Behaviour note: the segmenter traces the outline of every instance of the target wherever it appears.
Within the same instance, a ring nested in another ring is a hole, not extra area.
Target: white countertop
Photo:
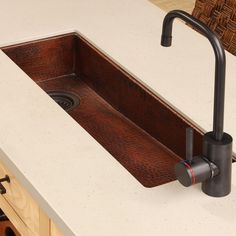
[[[215,199],[204,195],[197,186],[185,189],[176,182],[150,189],[144,188],[102,147],[68,115],[60,108],[23,72],[0,50],[0,99],[1,103],[0,130],[0,146],[5,154],[0,155],[2,160],[16,175],[20,181],[37,200],[42,207],[66,235],[96,236],[121,235],[151,236],[158,235],[168,236],[172,235],[181,236],[206,234],[206,231],[217,236],[231,236],[235,233],[236,213],[236,172],[233,172],[232,194],[225,198]],[[193,121],[204,130],[211,130],[212,120],[214,69],[214,56],[211,48],[206,39],[179,22],[174,22],[173,43],[172,48],[161,48],[160,43],[161,24],[164,15],[162,11],[145,0],[102,0],[98,1],[84,0],[5,1],[1,0],[0,29],[0,46],[36,39],[68,32],[77,31],[136,77]],[[236,127],[234,123],[236,116],[236,104],[234,100],[236,93],[236,62],[234,57],[227,52],[227,74],[225,128],[232,136],[236,138]]]

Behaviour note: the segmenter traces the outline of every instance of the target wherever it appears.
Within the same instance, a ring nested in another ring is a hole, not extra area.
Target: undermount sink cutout
[[[142,184],[146,187],[154,187],[175,180],[174,167],[178,160],[185,157],[185,129],[190,126],[194,128],[186,119],[129,74],[87,41],[77,34],[73,33],[1,48],[4,52],[44,90],[64,109],[119,162]],[[197,154],[201,152],[202,133],[195,129],[195,149],[193,153]]]

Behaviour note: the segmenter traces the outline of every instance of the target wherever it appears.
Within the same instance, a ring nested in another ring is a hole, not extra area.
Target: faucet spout
[[[221,141],[224,133],[223,131],[224,121],[224,111],[225,89],[225,79],[226,61],[224,49],[220,41],[214,33],[205,25],[200,21],[196,19],[189,14],[183,11],[179,10],[173,10],[168,13],[165,17],[163,21],[162,33],[161,44],[162,46],[167,47],[171,46],[172,42],[172,32],[173,22],[175,18],[179,18],[187,23],[192,26],[209,40],[213,48],[215,55],[215,75],[214,98],[214,103],[213,124],[213,136],[216,141]]]

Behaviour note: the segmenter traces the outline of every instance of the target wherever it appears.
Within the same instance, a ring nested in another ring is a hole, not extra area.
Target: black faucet
[[[172,28],[174,19],[179,18],[189,24],[209,40],[213,48],[215,55],[215,76],[214,99],[213,131],[204,134],[203,139],[202,155],[193,157],[193,128],[186,128],[186,159],[176,164],[175,169],[176,177],[183,185],[187,187],[197,183],[202,183],[202,188],[203,192],[211,196],[218,197],[222,197],[228,195],[231,190],[231,180],[232,158],[232,144],[233,140],[231,136],[223,131],[224,117],[225,80],[225,72],[226,62],[224,49],[218,37],[203,23],[186,12],[179,10],[173,10],[166,15],[163,22],[161,45],[165,47],[171,46],[172,40]]]

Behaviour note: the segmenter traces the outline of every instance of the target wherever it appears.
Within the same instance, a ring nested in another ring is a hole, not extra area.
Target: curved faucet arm
[[[175,18],[179,18],[192,26],[204,35],[210,42],[214,50],[215,56],[215,76],[214,99],[214,104],[213,125],[213,134],[215,139],[219,141],[223,138],[224,112],[225,87],[225,71],[226,65],[225,52],[223,47],[220,41],[216,35],[204,24],[200,21],[189,14],[183,11],[179,10],[173,10],[168,13],[165,17],[163,23],[162,34],[161,45],[167,47],[171,46],[172,40],[172,30],[173,22]]]

